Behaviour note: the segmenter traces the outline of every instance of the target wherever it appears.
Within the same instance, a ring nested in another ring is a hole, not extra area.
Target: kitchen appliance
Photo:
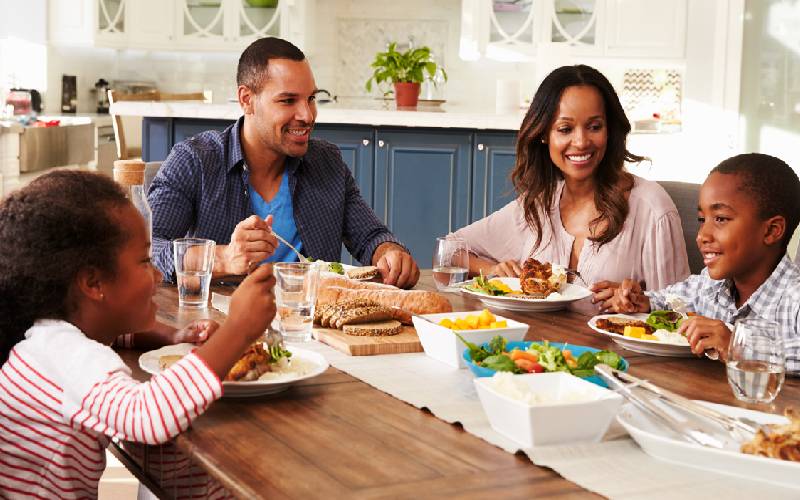
[[[97,107],[97,113],[101,114],[104,113],[108,113],[109,109],[108,92],[109,87],[109,83],[101,78],[93,85],[96,93]]]
[[[67,113],[77,113],[77,80],[75,75],[62,75],[62,92],[61,111]]]
[[[6,100],[6,104],[14,105],[14,115],[28,115],[41,113],[42,109],[42,102],[41,95],[36,89],[31,89],[11,88]]]

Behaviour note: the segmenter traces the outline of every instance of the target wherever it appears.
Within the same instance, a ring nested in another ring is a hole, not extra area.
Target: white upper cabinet
[[[216,50],[241,51],[255,39],[267,36],[281,37],[291,41],[303,49],[306,44],[309,6],[308,2],[314,0],[49,0],[49,37],[52,42],[69,45],[92,45],[116,48],[179,50]]]
[[[559,46],[575,55],[601,56],[682,58],[684,53],[686,25],[687,0],[462,0],[462,16],[460,46],[460,56],[467,60],[475,60],[481,57],[504,61],[527,61],[535,59],[537,52],[543,48]]]

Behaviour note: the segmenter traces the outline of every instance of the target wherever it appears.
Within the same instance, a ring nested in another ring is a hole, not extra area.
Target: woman
[[[626,137],[631,128],[614,89],[602,74],[588,65],[561,66],[545,78],[535,95],[518,134],[516,164],[511,176],[518,198],[496,212],[450,235],[466,240],[472,253],[469,268],[471,275],[519,276],[522,264],[529,256],[544,262],[557,263],[578,271],[587,283],[593,283],[594,301],[604,299],[616,282],[629,278],[645,282],[647,288],[658,289],[689,276],[688,260],[678,211],[669,196],[657,183],[634,176],[625,170],[625,162],[639,162],[645,159],[626,150]]]

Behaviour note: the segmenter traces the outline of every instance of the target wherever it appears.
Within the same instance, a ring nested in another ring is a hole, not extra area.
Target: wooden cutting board
[[[405,326],[399,334],[391,336],[351,336],[340,330],[314,327],[313,332],[314,338],[336,349],[349,355],[358,356],[423,352],[422,346],[415,330],[412,326]]]

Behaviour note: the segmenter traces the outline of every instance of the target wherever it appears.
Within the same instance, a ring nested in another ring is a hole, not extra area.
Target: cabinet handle
[[[385,144],[386,143],[382,140],[379,140],[378,142],[378,146],[381,148],[383,148]]]
[[[484,143],[483,145],[482,143],[477,145],[477,149],[480,151],[483,151],[485,148]]]
[[[363,146],[368,146],[370,143],[371,142],[367,139],[363,139],[362,142]]]

